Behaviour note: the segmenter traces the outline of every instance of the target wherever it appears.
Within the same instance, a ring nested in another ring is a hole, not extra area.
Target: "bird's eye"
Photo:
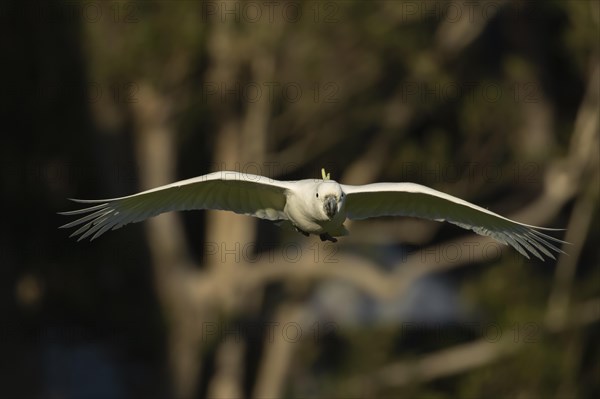
[[[320,197],[319,196],[318,192],[317,194],[316,192],[316,198]]]

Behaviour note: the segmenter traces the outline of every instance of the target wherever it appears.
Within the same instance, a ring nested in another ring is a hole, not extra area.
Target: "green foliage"
[[[65,208],[64,198],[122,195],[138,190],[138,136],[150,133],[139,125],[157,114],[165,114],[164,123],[176,137],[174,167],[181,178],[199,175],[218,165],[232,170],[237,167],[214,156],[220,133],[228,129],[250,135],[235,145],[234,155],[248,156],[247,149],[264,139],[266,148],[257,164],[274,163],[272,178],[317,177],[320,166],[337,179],[357,164],[373,180],[407,180],[421,183],[504,209],[516,210],[543,191],[545,168],[568,153],[578,113],[598,59],[599,6],[597,1],[493,2],[501,7],[480,24],[468,20],[469,2],[436,2],[365,1],[299,2],[304,17],[290,23],[279,11],[271,22],[265,9],[261,23],[206,12],[208,7],[260,5],[264,2],[195,2],[191,1],[85,2],[103,9],[103,17],[90,22],[77,2],[48,2],[58,17],[37,10],[33,2],[11,2],[1,11],[6,93],[1,175],[7,196],[0,249],[2,256],[2,322],[21,334],[33,325],[43,332],[55,323],[83,326],[97,336],[117,336],[119,355],[150,364],[136,377],[124,366],[119,369],[127,378],[144,380],[131,396],[167,396],[159,388],[168,385],[169,346],[176,328],[156,282],[163,276],[153,272],[152,253],[140,225],[82,247],[67,240],[54,213]],[[418,360],[425,354],[486,337],[479,329],[443,327],[439,336],[424,328],[408,340],[398,324],[345,326],[326,340],[297,343],[285,392],[291,397],[407,397],[440,398],[597,396],[599,375],[598,324],[555,333],[546,331],[544,320],[555,277],[554,263],[527,261],[513,251],[499,260],[448,272],[472,318],[484,325],[493,325],[524,349],[484,366],[419,383],[391,387],[367,378],[393,362]],[[596,204],[571,289],[571,304],[582,303],[600,295],[599,216]],[[4,396],[41,396],[21,388],[31,383],[32,358],[39,360],[51,352],[43,340],[21,347],[6,339],[0,346],[7,359],[24,358],[19,378],[0,380]],[[250,397],[264,352],[263,346],[245,360],[244,394]],[[218,339],[203,346],[202,394],[213,375]],[[133,117],[148,87],[164,102],[152,113],[137,120]],[[241,93],[257,84],[267,105],[261,112]],[[203,242],[203,215],[185,237],[193,246]],[[463,17],[452,23],[443,12],[448,4],[460,4]],[[270,232],[258,245],[276,245],[288,232]],[[558,214],[555,225],[565,227],[570,218],[572,202]],[[364,251],[372,260],[392,257],[375,246]],[[454,237],[454,230],[442,230],[434,237],[438,243]],[[265,308],[278,306],[286,298],[265,296]],[[359,377],[368,379],[363,392],[347,382]],[[285,88],[301,87],[302,95],[293,99]],[[20,295],[23,286],[39,289],[34,296]],[[481,172],[486,165],[499,174],[491,178]],[[244,316],[265,322],[266,316],[251,313]],[[93,97],[93,88],[104,90],[102,99]],[[254,126],[256,115],[265,117],[264,125]],[[42,394],[62,395],[43,385]],[[456,166],[459,173],[444,174]]]

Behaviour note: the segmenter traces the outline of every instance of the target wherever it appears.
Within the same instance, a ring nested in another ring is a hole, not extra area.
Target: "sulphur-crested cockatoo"
[[[322,179],[310,179],[295,181],[280,181],[257,175],[227,171],[216,172],[163,186],[125,197],[97,200],[72,200],[79,203],[94,204],[88,208],[60,213],[66,215],[85,215],[60,227],[67,228],[82,225],[71,236],[80,235],[79,240],[89,237],[93,240],[109,230],[119,228],[127,224],[138,222],[165,212],[200,209],[225,210],[269,220],[290,223],[300,232],[307,236],[311,234],[319,235],[322,240],[338,241],[333,237],[343,236],[349,234],[343,224],[346,219],[362,219],[385,216],[408,216],[448,222],[508,244],[528,258],[528,252],[543,260],[542,253],[554,259],[551,251],[562,252],[556,245],[564,242],[539,231],[545,229],[516,222],[485,209],[455,197],[418,184],[408,183],[377,183],[357,186],[340,184],[332,180],[322,169]]]

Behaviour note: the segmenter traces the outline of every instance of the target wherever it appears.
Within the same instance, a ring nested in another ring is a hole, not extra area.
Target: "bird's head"
[[[341,209],[345,199],[345,196],[339,184],[334,181],[328,180],[317,185],[314,196],[319,208],[327,220],[332,220]]]

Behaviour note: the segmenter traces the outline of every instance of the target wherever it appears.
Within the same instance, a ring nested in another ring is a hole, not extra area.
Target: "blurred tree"
[[[600,393],[597,377],[600,365],[597,346],[600,292],[598,270],[599,100],[599,2],[434,1],[318,2],[57,2],[39,3],[5,2],[0,11],[6,87],[2,102],[7,133],[2,140],[2,180],[8,204],[0,244],[2,259],[2,322],[11,332],[0,348],[17,365],[3,363],[17,378],[0,377],[4,396],[75,396],[76,389],[48,371],[81,353],[100,353],[70,367],[89,372],[91,388],[100,369],[116,396],[196,397],[369,396],[454,397],[458,396],[595,397]],[[215,212],[162,215],[142,225],[112,233],[91,245],[75,244],[53,230],[61,223],[53,212],[65,209],[64,197],[113,197],[217,170],[230,169],[285,179],[316,177],[323,166],[342,182],[358,184],[381,180],[419,182],[484,205],[527,223],[567,227],[566,240],[572,243],[554,265],[525,260],[501,249],[490,256],[490,241],[444,225],[413,220],[369,221],[354,224],[352,235],[333,248],[243,216]],[[418,324],[407,334],[399,310],[422,279],[442,276],[458,289],[468,313],[458,326]],[[82,340],[48,338],[48,331],[82,331]],[[318,292],[324,292],[336,307],[323,314]],[[282,326],[293,326],[304,333],[299,340],[283,333]],[[47,377],[28,386],[34,368]],[[498,328],[502,337],[490,337],[491,331],[468,324]],[[473,249],[456,257],[446,256],[454,248]],[[386,306],[392,316],[385,322],[377,318]],[[289,249],[302,254],[291,263]],[[367,323],[357,315],[362,311],[371,317]]]

